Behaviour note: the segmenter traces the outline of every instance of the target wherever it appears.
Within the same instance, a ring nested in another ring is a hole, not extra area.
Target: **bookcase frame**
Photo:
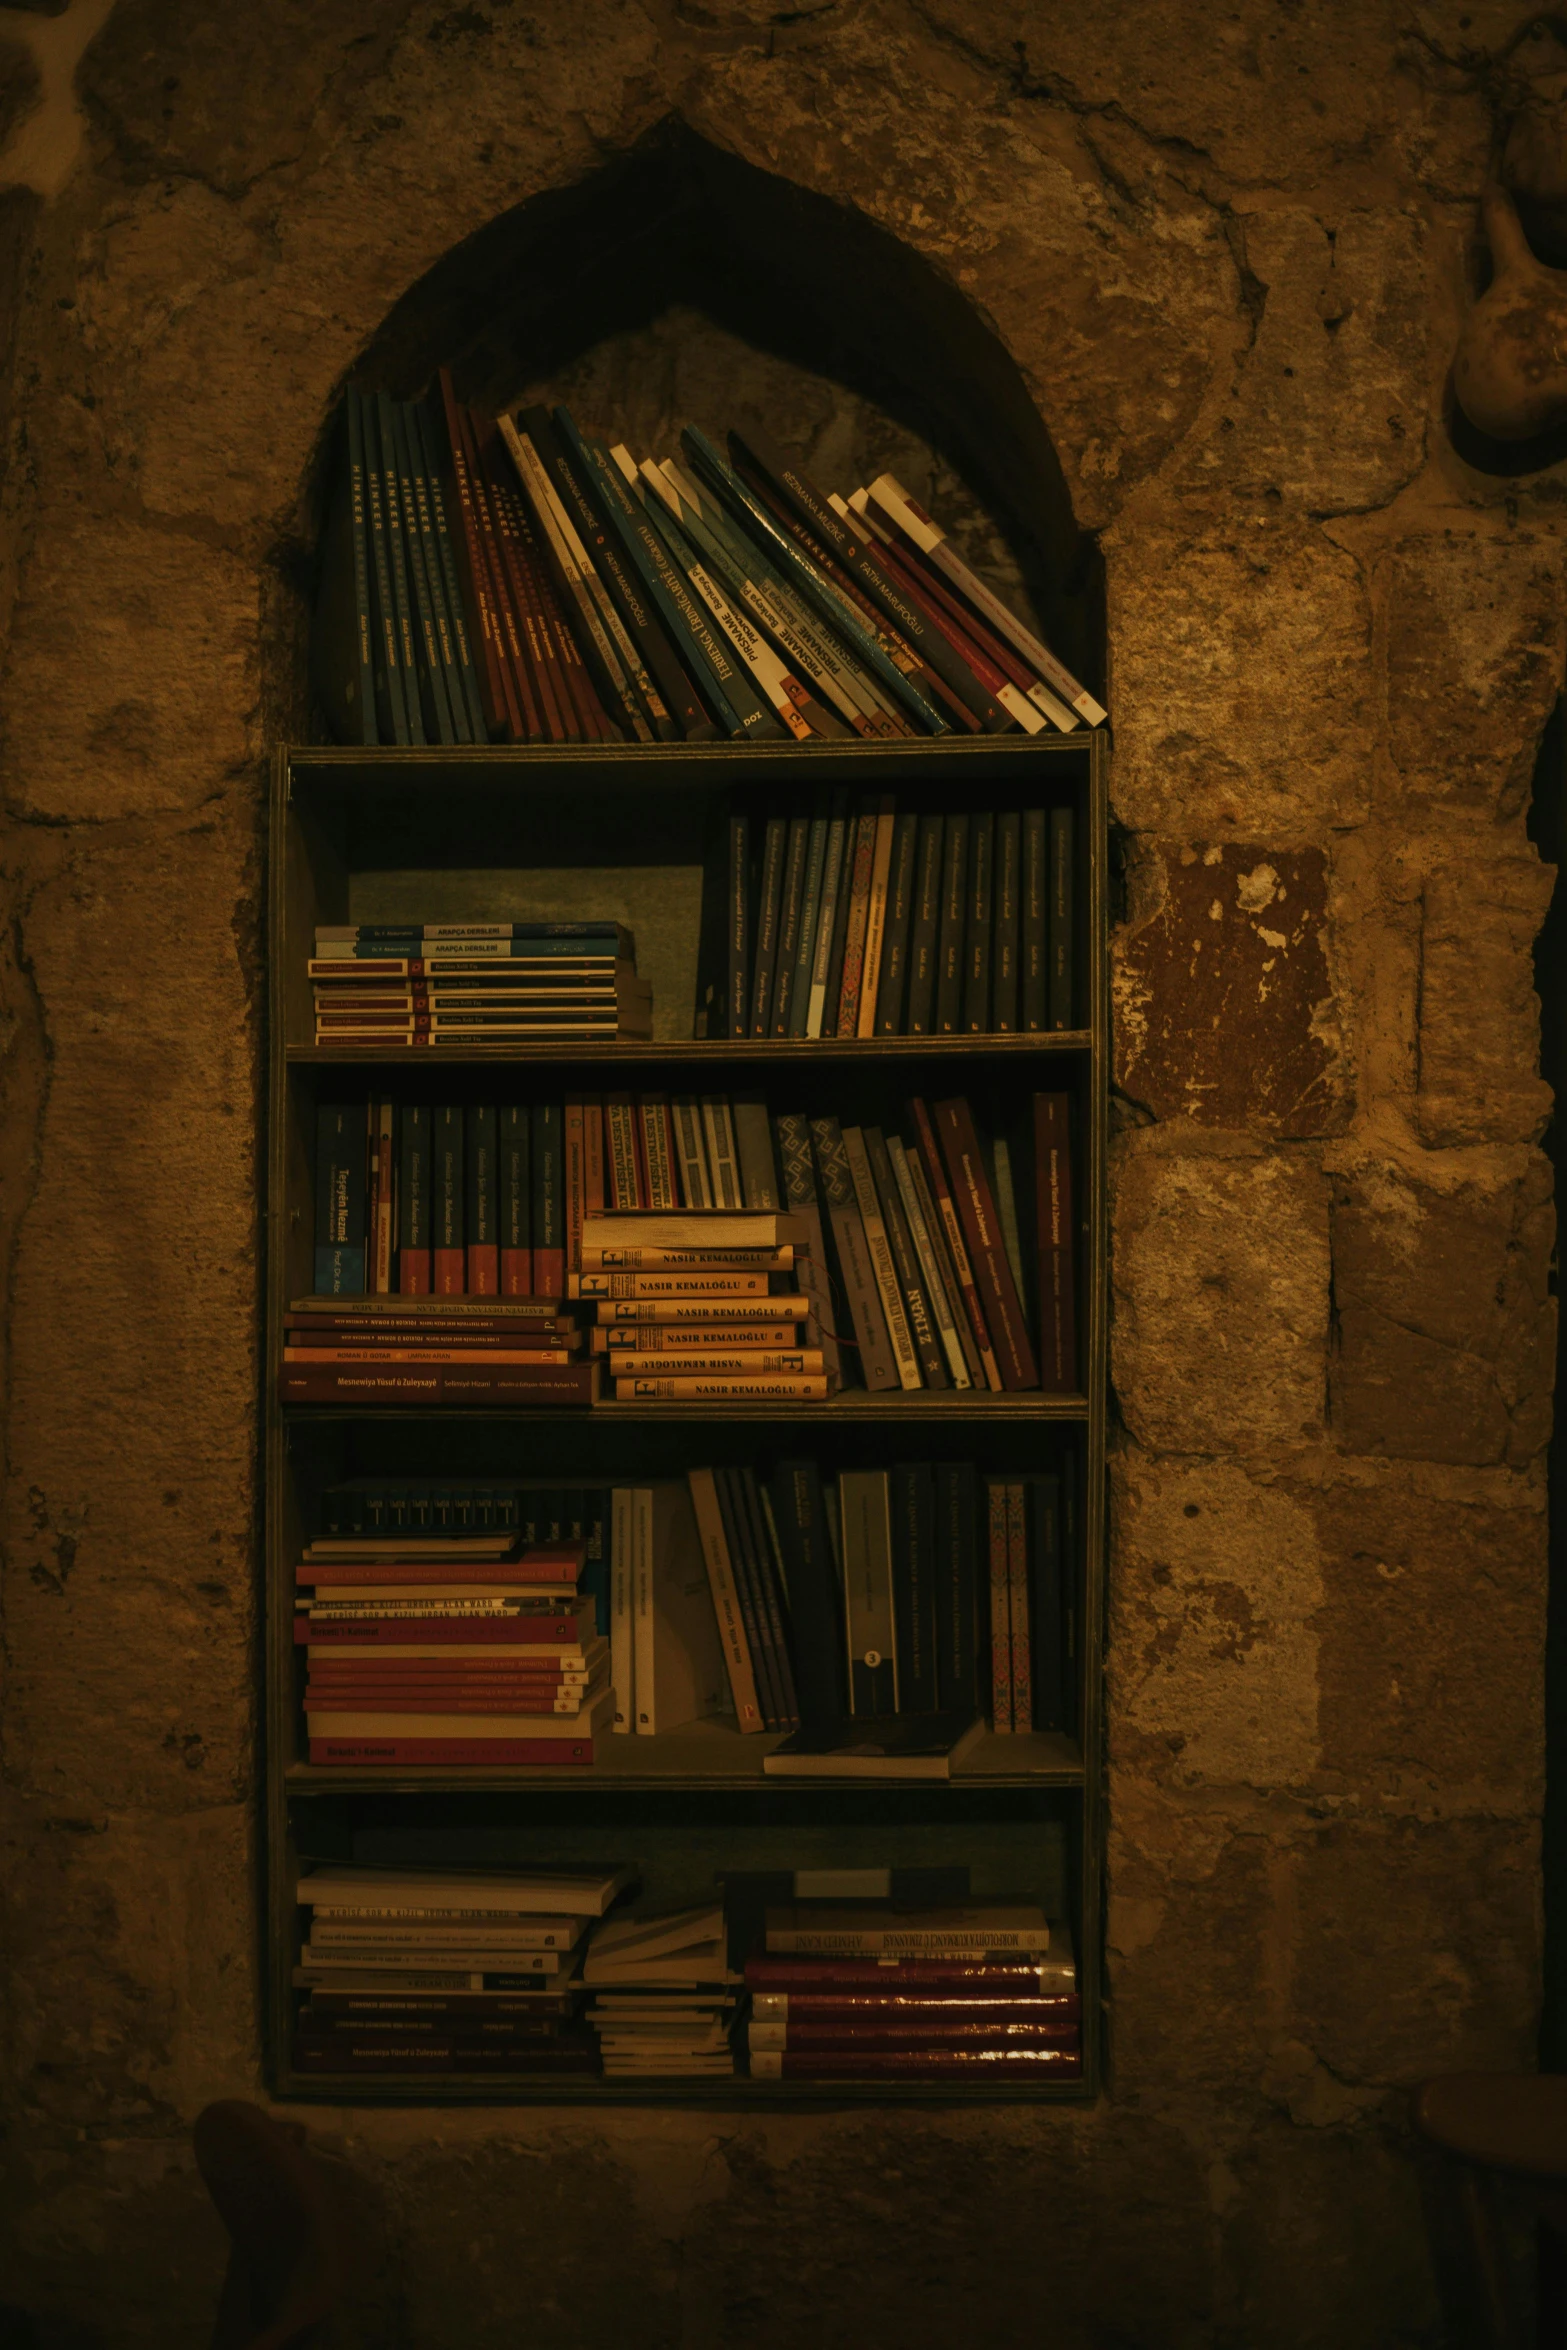
[[[1102,2072],[1104,1811],[1102,1687],[1108,1309],[1106,1167],[1110,1053],[1107,942],[1108,738],[1102,733],[1043,738],[989,737],[792,746],[536,746],[424,751],[281,746],[273,757],[270,829],[264,1452],[265,1954],[268,2074],[275,2095],[321,2102],[778,2105],[1085,2101],[1098,2093]],[[491,1063],[593,1090],[668,1084],[675,1072],[708,1089],[805,1077],[806,1065],[847,1084],[858,1067],[884,1081],[905,1063],[910,1088],[1036,1085],[1071,1060],[1082,1112],[1076,1152],[1081,1396],[847,1393],[824,1404],[602,1403],[591,1411],[364,1410],[277,1402],[285,1309],[307,1287],[313,1201],[303,1089],[341,1069],[351,1084]],[[702,1723],[659,1737],[605,1739],[612,1752],[592,1768],[321,1768],[303,1760],[293,1623],[300,1528],[294,1456],[363,1434],[391,1444],[399,1430],[492,1430],[498,1438],[573,1424],[587,1482],[659,1471],[660,1431],[696,1421],[712,1428],[717,1455],[745,1459],[749,1434],[798,1447],[808,1431],[909,1427],[914,1443],[1015,1430],[1019,1448],[1053,1429],[1079,1429],[1085,1467],[1078,1741],[1036,1733],[986,1737],[947,1782],[896,1784],[766,1779],[761,1757],[776,1740]],[[402,1805],[426,1823],[446,1806],[582,1820],[596,1857],[613,1848],[634,1859],[638,1821],[732,1814],[740,1852],[750,1818],[812,1822],[818,1836],[855,1809],[869,1818],[1052,1821],[1063,1840],[1084,2014],[1082,2078],[1041,2085],[721,2079],[317,2076],[295,2072],[289,2056],[301,1914],[294,1895],[303,1818],[312,1852]],[[1041,1035],[798,1040],[719,1039],[579,1045],[478,1045],[432,1051],[315,1046],[306,964],[317,920],[346,918],[353,824],[379,808],[420,811],[438,835],[445,809],[493,808],[502,821],[574,807],[598,792],[606,809],[718,807],[732,794],[761,815],[772,793],[845,787],[859,794],[940,783],[950,805],[988,806],[987,784],[1014,797],[1038,772],[1046,798],[1069,792],[1077,814],[1077,990],[1089,1017],[1079,1030]]]

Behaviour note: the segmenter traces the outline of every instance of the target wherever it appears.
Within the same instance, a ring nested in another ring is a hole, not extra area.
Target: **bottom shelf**
[[[496,1789],[545,1786],[558,1791],[667,1788],[758,1789],[932,1788],[947,1785],[994,1787],[1073,1787],[1083,1783],[1082,1755],[1076,1741],[1054,1732],[988,1733],[953,1769],[950,1780],[852,1775],[772,1776],[763,1771],[764,1757],[782,1742],[779,1734],[742,1735],[721,1721],[696,1722],[658,1737],[605,1737],[603,1758],[590,1766],[484,1767],[423,1766],[337,1767],[295,1762],[285,1773],[291,1791],[325,1793],[380,1790],[402,1792],[451,1788]]]
[[[838,2106],[1081,2103],[1098,2095],[1097,2066],[1087,2049],[1080,2078],[1026,2085],[1006,2082],[822,2081],[656,2076],[499,2082],[483,2075],[452,2075],[439,2080],[411,2080],[400,2074],[345,2076],[338,2080],[281,2067],[272,2085],[275,2097],[329,2106],[360,2104],[426,2106],[452,2105],[685,2104],[727,2108],[807,2103]]]

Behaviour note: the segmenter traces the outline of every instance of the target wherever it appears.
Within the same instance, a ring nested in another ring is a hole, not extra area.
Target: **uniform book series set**
[[[843,792],[811,811],[757,821],[742,811],[727,818],[723,874],[713,873],[705,886],[723,892],[722,943],[712,919],[696,1018],[697,1035],[779,1039],[1044,1033],[1074,1027],[1074,814],[1069,806],[1006,811],[900,812],[891,794],[852,805]]]
[[[529,1044],[647,1039],[651,1034],[651,988],[636,976],[634,938],[617,923],[505,923],[318,926],[309,971],[314,1000],[316,1044],[397,1049],[485,1044],[520,1048]]]
[[[770,1776],[898,1779],[948,1777],[981,1730],[1076,1733],[1080,1501],[1074,1456],[1063,1449],[1048,1474],[985,1478],[969,1462],[913,1461],[822,1476],[814,1459],[690,1470],[686,1477],[578,1487],[363,1481],[327,1492],[322,1530],[299,1559],[294,1639],[307,1665],[303,1696],[310,1762],[332,1766],[585,1767],[612,1757],[610,1735],[655,1736],[714,1719],[742,1734],[788,1733],[762,1762]]]
[[[491,419],[461,405],[443,369],[437,403],[403,402],[351,389],[345,397],[342,463],[325,539],[312,664],[319,693],[337,739],[366,745],[567,742],[825,741],[1072,729],[1100,724],[1105,711],[1041,638],[968,567],[940,526],[890,473],[845,497],[824,491],[761,429],[730,433],[726,453],[688,426],[677,458],[643,459],[585,436],[564,406]]]
[[[289,1309],[281,1394],[287,1402],[361,1401],[369,1372],[407,1374],[409,1400],[429,1400],[436,1371],[441,1401],[484,1400],[487,1365],[508,1395],[536,1374],[537,1401],[592,1401],[601,1357],[620,1400],[826,1399],[846,1385],[881,1391],[1075,1393],[1078,1377],[1071,1096],[1034,1094],[1025,1144],[979,1131],[966,1097],[910,1102],[904,1133],[790,1112],[772,1118],[762,1097],[621,1095],[546,1102],[437,1106],[387,1099],[322,1105],[317,1113],[315,1295]],[[374,1393],[397,1400],[387,1377]]]
[[[635,1867],[466,1871],[317,1865],[299,1878],[296,1900],[308,1919],[295,1970],[294,2066],[304,2074],[414,2078],[496,2074],[790,2078],[1074,2078],[1080,2069],[1080,2013],[1070,1934],[1032,1901],[971,1895],[967,1870],[864,1868],[725,1874],[716,1898],[672,1908],[643,1906]]]

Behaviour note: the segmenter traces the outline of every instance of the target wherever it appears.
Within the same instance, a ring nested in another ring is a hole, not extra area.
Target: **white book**
[[[700,1105],[696,1099],[681,1096],[672,1102],[680,1185],[685,1210],[709,1210],[715,1206],[709,1174]]]
[[[702,1129],[711,1184],[710,1205],[716,1209],[739,1211],[745,1206],[732,1120],[727,1099],[721,1096],[703,1096],[700,1102]]]
[[[726,1678],[721,1641],[694,1509],[686,1483],[674,1480],[635,1490],[635,1727],[638,1734],[653,1735],[726,1712]]]
[[[602,1959],[625,1960],[633,1955],[649,1957],[715,1942],[723,1933],[723,1905],[721,1901],[673,1910],[662,1910],[607,1920],[594,1932],[592,1950]],[[671,2003],[661,2003],[658,2012],[665,2013]]]
[[[335,1866],[311,1870],[298,1880],[296,1899],[305,1906],[357,1906],[366,1902],[387,1903],[408,1909],[505,1911],[601,1917],[617,1896],[637,1882],[638,1870],[625,1864],[600,1864],[576,1870],[464,1870]]]
[[[616,1733],[630,1734],[634,1726],[635,1649],[634,1640],[634,1493],[631,1487],[616,1486],[611,1493],[610,1641],[611,1645],[611,1679],[615,1700],[613,1728]]]

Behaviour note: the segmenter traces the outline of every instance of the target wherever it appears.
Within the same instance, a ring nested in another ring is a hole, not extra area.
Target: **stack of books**
[[[833,2080],[896,2078],[1020,2082],[1080,2077],[1080,2008],[1069,1937],[1034,1905],[972,1899],[961,1905],[915,1909],[833,1902],[804,1902],[767,1911],[764,1950],[747,1961],[749,2067],[752,2077]]]
[[[939,525],[890,473],[845,497],[825,492],[761,430],[729,434],[727,456],[692,426],[682,433],[679,458],[645,459],[585,436],[564,406],[490,419],[460,404],[443,369],[438,408],[350,390],[345,401],[345,452],[328,527],[312,663],[319,693],[339,740],[368,744],[570,741],[842,740],[1097,726],[1106,712],[1030,626],[965,564]]]
[[[771,1212],[631,1212],[584,1218],[579,1272],[568,1275],[568,1296],[595,1305],[594,1351],[603,1353],[613,1375],[617,1401],[695,1401],[826,1400],[829,1390],[822,1349],[802,1343],[801,1327],[813,1310],[794,1273],[794,1243],[807,1237],[803,1219]]]
[[[370,1541],[325,1540],[312,1544],[296,1573],[302,1591],[293,1633],[308,1665],[304,1704],[312,1764],[589,1766],[613,1718],[609,1641],[598,1632],[596,1599],[580,1587],[586,1555],[582,1545],[519,1549],[514,1537],[382,1537]]]
[[[499,923],[319,926],[309,973],[314,991],[316,1044],[393,1048],[587,1042],[650,1038],[652,1031],[651,987],[636,976],[632,935],[614,923],[546,924]]]
[[[293,1985],[307,1994],[296,2019],[292,2058],[298,2070],[318,2074],[394,2073],[416,2078],[471,2073],[596,2074],[597,2051],[575,2017],[580,1952],[588,1927],[636,1877],[629,1868],[465,1873],[319,1866],[299,1879],[298,1900],[311,1914]]]
[[[294,1300],[286,1311],[279,1400],[293,1404],[381,1406],[555,1407],[589,1405],[597,1393],[600,1368],[571,1319],[555,1311],[551,1301],[447,1298],[408,1299],[347,1293]]]
[[[586,2020],[598,2037],[605,2076],[668,2075],[731,2075],[737,2069],[731,2039],[741,1978],[727,1963],[722,1902],[669,1913],[608,1921],[594,1932],[582,1969],[583,1986],[594,1994]]]
[[[892,795],[853,804],[841,791],[803,813],[768,818],[760,833],[748,812],[728,818],[725,870],[711,873],[704,886],[724,892],[724,922],[707,926],[723,952],[699,978],[697,1033],[762,1038],[1028,1034],[1074,1027],[1074,813],[1070,806],[1003,811],[900,812]]]
[[[454,1543],[499,1535],[507,1546],[494,1553],[498,1562],[514,1557],[521,1548],[580,1546],[585,1562],[577,1588],[595,1599],[598,1632],[609,1632],[609,1486],[599,1483],[565,1486],[539,1479],[360,1477],[338,1481],[322,1489],[319,1536],[305,1547],[305,1562],[423,1560],[432,1554],[426,1537],[451,1538]]]

